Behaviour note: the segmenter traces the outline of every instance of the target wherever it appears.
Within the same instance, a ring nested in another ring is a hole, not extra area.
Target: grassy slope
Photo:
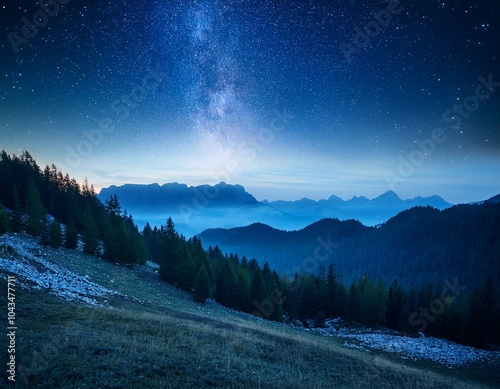
[[[87,306],[77,303],[66,302],[43,291],[18,289],[17,294],[18,335],[17,342],[18,374],[16,387],[134,388],[138,387],[181,388],[217,387],[234,388],[455,388],[495,387],[480,384],[496,381],[498,387],[498,367],[478,366],[472,368],[451,370],[425,362],[402,361],[395,355],[376,352],[368,353],[343,347],[343,340],[299,331],[292,328],[228,310],[215,305],[201,306],[190,301],[189,296],[158,280],[153,273],[117,266],[98,259],[67,250],[48,251],[52,260],[82,275],[89,274],[91,280],[135,298],[114,296],[109,299],[109,308]],[[6,338],[1,337],[0,361],[7,361]],[[1,292],[1,312],[6,313],[6,292]],[[1,276],[0,291],[6,291],[6,277]],[[4,369],[0,372],[1,387],[5,383],[6,375]]]

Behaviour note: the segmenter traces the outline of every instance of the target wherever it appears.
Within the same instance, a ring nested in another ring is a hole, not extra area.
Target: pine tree
[[[0,235],[2,235],[8,231],[10,226],[10,222],[9,217],[7,213],[3,207],[1,203],[0,204]]]
[[[290,318],[295,319],[300,319],[300,314],[302,310],[303,306],[303,284],[301,276],[297,273],[295,273],[292,281],[288,280],[287,276],[285,274],[283,281],[284,294],[286,297],[286,310]]]
[[[99,233],[97,225],[93,214],[91,209],[89,205],[87,205],[84,212],[83,219],[83,225],[84,223],[83,232],[83,242],[84,244],[83,249],[85,253],[92,255],[96,255],[99,243]]]
[[[187,251],[186,245],[181,245],[177,251],[177,264],[176,268],[177,280],[178,285],[185,290],[189,291],[192,287],[194,282],[197,275],[197,271],[196,266],[191,256]]]
[[[132,233],[132,242],[135,249],[134,250],[135,253],[134,262],[140,265],[144,265],[150,257],[151,255],[149,251],[148,247],[143,236],[136,230]]]
[[[205,266],[202,266],[199,270],[194,283],[194,300],[200,303],[205,303],[206,299],[210,297],[211,293],[211,285],[207,270]]]
[[[55,219],[50,223],[50,246],[53,248],[58,248],[61,246],[62,242],[62,237],[61,226],[59,222]]]
[[[260,304],[265,300],[267,296],[267,292],[266,287],[262,273],[261,268],[257,268],[252,278],[250,286],[250,298],[253,305]]]
[[[240,310],[246,312],[251,312],[252,308],[250,302],[249,294],[250,286],[250,281],[248,273],[239,263],[235,268],[235,279],[233,299],[232,305],[234,309]]]
[[[484,322],[485,331],[484,335],[486,342],[491,342],[494,337],[494,333],[499,330],[494,325],[496,317],[495,317],[497,309],[494,290],[493,281],[491,275],[488,275],[486,282],[483,288],[484,294],[484,303],[486,307],[483,316],[485,323]]]
[[[180,239],[175,229],[172,219],[169,217],[167,221],[167,225],[164,234],[163,232],[160,262],[160,268],[159,272],[160,276],[168,282],[173,283],[177,282],[177,265],[179,260],[178,251],[178,247],[180,243]]]
[[[24,224],[22,216],[20,209],[18,192],[16,188],[14,188],[14,206],[12,218],[11,223],[11,230],[14,232],[20,232],[24,229]]]
[[[64,246],[69,249],[76,249],[78,244],[78,232],[75,224],[70,214],[67,224],[64,236]]]
[[[27,229],[27,233],[34,236],[40,236],[42,229],[42,224],[44,217],[46,213],[41,201],[40,196],[34,182],[31,180],[28,190],[25,201],[26,211],[28,215]]]
[[[215,297],[215,300],[221,304],[228,307],[234,307],[234,297],[236,282],[235,276],[228,259],[224,259],[217,278]]]
[[[317,328],[321,328],[325,327],[326,318],[325,313],[321,310],[320,310],[314,319],[314,327]]]
[[[358,287],[360,303],[360,314],[361,316],[357,319],[362,323],[371,326],[376,324],[377,311],[377,307],[374,300],[375,298],[373,291],[373,287],[370,279],[368,275],[363,275],[360,279],[358,283]]]
[[[115,215],[120,216],[122,212],[121,211],[121,207],[118,200],[116,193],[114,196],[110,196],[110,199],[105,201],[105,208],[107,213],[111,215]]]
[[[267,293],[271,293],[275,288],[276,290],[276,286],[274,282],[274,278],[268,262],[265,262],[262,269],[262,275],[267,291]]]
[[[151,247],[152,242],[154,239],[154,234],[153,230],[150,225],[149,222],[147,222],[142,231],[142,235],[146,244],[149,246],[147,247]]]
[[[448,295],[443,299],[444,309],[443,313],[436,318],[436,321],[431,324],[430,329],[433,329],[433,336],[444,338],[454,341],[458,341],[460,337],[460,334],[462,326],[462,319],[456,303],[454,296]]]
[[[490,342],[495,338],[498,328],[494,328],[494,325],[497,318],[495,317],[497,312],[495,299],[494,298],[492,278],[489,275],[485,284],[481,287],[476,289],[469,297],[469,309],[465,331],[466,341],[476,347],[485,347],[486,343]]]
[[[336,276],[334,271],[334,267],[331,262],[328,267],[327,278],[327,291],[328,289],[327,302],[328,306],[327,313],[330,317],[337,314],[336,304],[337,296],[337,289]]]
[[[123,245],[127,243],[125,240],[123,242],[119,242],[114,228],[111,222],[107,224],[107,225],[104,231],[103,237],[104,253],[104,258],[109,261],[116,262],[120,262],[120,258],[123,247]]]
[[[273,304],[274,308],[270,318],[272,320],[280,322],[283,320],[284,307],[283,306],[285,299],[282,289],[282,286],[278,275],[276,271],[273,271],[272,273],[274,280],[275,289],[270,292],[269,298]]]
[[[375,318],[375,323],[379,325],[384,325],[386,317],[387,309],[387,293],[385,285],[382,279],[379,279],[376,284],[374,290],[374,298],[373,303],[375,306],[376,317]]]
[[[402,330],[405,326],[404,320],[405,310],[405,294],[403,289],[399,285],[395,279],[389,288],[388,295],[387,303],[386,326],[389,328],[396,330]]]
[[[50,224],[49,220],[42,220],[40,226],[41,226],[41,230],[39,235],[40,237],[40,244],[44,246],[50,246]]]
[[[348,293],[348,301],[347,316],[348,320],[353,321],[359,321],[362,316],[361,311],[361,300],[359,291],[357,286],[353,282],[350,287]]]

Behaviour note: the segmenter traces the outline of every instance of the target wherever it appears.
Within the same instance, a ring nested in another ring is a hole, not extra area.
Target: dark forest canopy
[[[76,249],[78,241],[78,233],[82,234],[83,250],[89,254],[98,254],[111,261],[121,263],[144,263],[149,257],[148,249],[131,216],[121,211],[116,198],[112,198],[104,204],[97,199],[95,189],[86,181],[81,185],[67,174],[63,174],[55,165],[47,166],[42,170],[27,150],[21,156],[9,155],[3,150],[0,155],[0,203],[13,211],[11,229],[15,231],[25,231],[40,238],[43,244],[59,247],[63,240],[60,223],[67,225],[64,234],[64,245],[68,248]],[[26,226],[20,216],[21,212],[27,216]],[[50,214],[54,220],[50,221],[45,215]]]

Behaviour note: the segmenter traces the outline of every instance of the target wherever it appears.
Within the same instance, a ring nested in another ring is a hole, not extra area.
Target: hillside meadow
[[[425,361],[402,360],[395,354],[375,351],[367,352],[344,347],[342,339],[318,335],[228,309],[210,301],[205,306],[194,303],[189,295],[159,280],[154,271],[137,266],[120,266],[72,250],[40,248],[39,255],[117,293],[98,299],[100,304],[94,306],[65,300],[43,289],[35,289],[19,286],[16,291],[17,335],[17,381],[9,387],[53,388],[58,387],[97,388],[199,388],[203,387],[234,388],[482,388],[499,387],[499,367],[486,362],[451,369]],[[12,260],[22,260],[19,255],[2,247],[0,257]],[[1,348],[1,360],[7,360],[7,341],[3,338]],[[7,290],[6,274],[2,269],[0,290]],[[6,313],[6,300],[2,298],[2,311]],[[6,382],[6,372],[2,371],[0,380]]]

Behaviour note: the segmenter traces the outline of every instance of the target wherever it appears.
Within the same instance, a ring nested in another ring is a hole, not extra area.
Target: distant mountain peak
[[[350,199],[353,200],[357,200],[361,199],[364,200],[368,200],[368,198],[364,196],[359,196],[355,195]]]
[[[194,209],[198,212],[200,208],[237,207],[246,204],[259,203],[252,195],[245,191],[244,187],[240,185],[231,185],[223,181],[212,186],[207,184],[198,186],[189,186],[175,182],[171,183],[166,183],[161,186],[157,184],[147,184],[143,185],[135,184],[127,184],[120,186],[113,185],[107,188],[103,188],[100,192],[98,197],[103,201],[111,195],[117,195],[122,206],[132,211],[155,211],[161,209],[179,209],[179,207],[186,209],[190,207]]]
[[[374,201],[381,201],[388,202],[392,201],[397,202],[401,201],[401,199],[394,191],[390,190],[371,200]]]
[[[334,195],[331,195],[328,199],[329,202],[343,202],[344,200],[338,196]]]

